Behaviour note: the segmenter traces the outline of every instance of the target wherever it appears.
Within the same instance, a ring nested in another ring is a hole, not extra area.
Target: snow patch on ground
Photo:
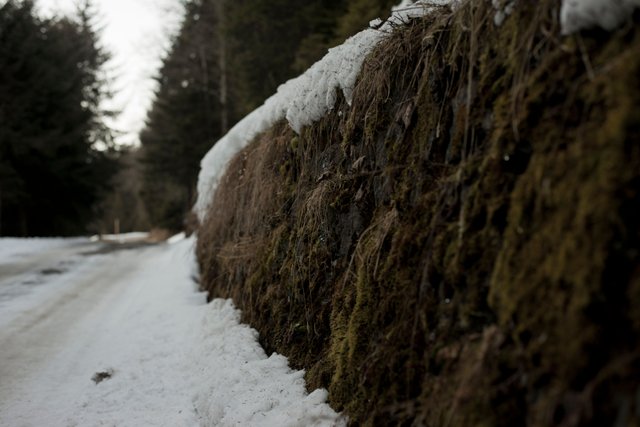
[[[211,355],[199,363],[202,377],[209,379],[201,382],[205,385],[196,396],[195,405],[197,413],[206,420],[222,426],[320,426],[345,424],[325,402],[328,394],[325,390],[317,390],[308,395],[305,389],[304,372],[291,370],[285,357],[274,353],[268,358],[257,341],[258,333],[249,327],[240,323],[240,314],[231,301],[218,299],[211,302],[202,321],[202,336],[198,341],[203,344],[196,354]]]
[[[640,7],[640,0],[563,0],[560,16],[562,29],[562,33],[566,35],[585,29],[599,27],[609,31],[613,30],[625,21],[629,19],[635,8]]]
[[[148,239],[149,233],[147,232],[129,232],[127,233],[113,234],[109,234],[95,235],[90,237],[90,241],[98,241],[102,240],[109,241],[113,241],[122,243],[127,242],[142,240]]]
[[[198,199],[194,208],[202,222],[219,182],[223,175],[229,161],[260,133],[265,131],[285,117],[292,129],[298,133],[305,127],[318,120],[332,110],[337,99],[337,91],[341,90],[347,102],[351,103],[355,83],[365,58],[372,50],[394,27],[416,17],[422,16],[431,9],[426,5],[448,5],[452,0],[434,0],[412,4],[410,0],[404,0],[393,9],[392,16],[377,29],[369,28],[348,39],[341,45],[329,50],[327,54],[300,76],[287,82],[279,87],[276,94],[267,99],[263,105],[251,113],[238,123],[221,139],[212,148],[202,159],[198,183]]]
[[[186,234],[183,232],[172,235],[168,240],[167,238],[167,243],[172,244],[178,243],[186,238]]]

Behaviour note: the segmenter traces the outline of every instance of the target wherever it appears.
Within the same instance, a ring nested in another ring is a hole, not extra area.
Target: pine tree
[[[97,46],[97,37],[89,25],[91,11],[88,4],[78,22],[65,19],[41,20],[35,16],[32,1],[17,2],[10,0],[0,10],[0,232],[4,235],[64,235],[82,233],[93,213],[92,208],[107,184],[114,169],[111,159],[109,133],[100,116],[99,104],[103,95],[100,68],[107,59]]]
[[[328,48],[366,27],[369,21],[386,10],[389,0],[358,0],[349,3],[345,0],[308,0],[304,2],[293,0],[188,0],[185,5],[184,23],[165,60],[158,79],[159,88],[145,128],[141,135],[144,176],[143,194],[152,225],[179,230],[195,199],[195,187],[200,160],[209,148],[235,123],[262,103],[277,90],[278,85],[301,73],[326,53]]]
[[[219,65],[220,52],[216,43],[220,36],[218,31],[214,3],[209,1],[187,3],[183,26],[165,60],[160,73],[156,98],[148,117],[146,126],[140,136],[144,171],[143,195],[151,221],[154,226],[176,230],[182,228],[184,216],[190,211],[195,199],[195,189],[200,159],[216,139],[226,131],[229,118],[221,91]]]
[[[348,8],[345,14],[341,16],[337,24],[335,43],[342,43],[345,39],[358,32],[368,27],[368,23],[375,18],[380,18],[385,19],[389,16],[391,7],[399,1],[396,0],[354,0],[349,3]]]

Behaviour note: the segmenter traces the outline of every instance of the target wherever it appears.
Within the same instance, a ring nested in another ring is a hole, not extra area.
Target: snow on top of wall
[[[235,125],[225,136],[218,141],[202,159],[198,182],[198,200],[193,208],[202,222],[212,199],[213,195],[229,161],[260,133],[265,131],[285,117],[292,129],[298,133],[306,126],[318,120],[332,109],[337,99],[337,89],[341,90],[347,102],[351,103],[355,83],[365,58],[393,27],[415,17],[422,16],[430,10],[429,5],[450,5],[455,8],[460,0],[433,0],[413,2],[409,0],[403,0],[393,10],[392,16],[378,28],[369,28],[348,39],[341,45],[329,50],[325,56],[301,75],[281,85],[275,94],[266,100],[264,104]],[[631,15],[635,7],[640,7],[640,0],[563,0],[560,15],[563,34],[568,34],[587,28],[598,26],[611,31]],[[501,25],[505,18],[511,14],[516,4],[516,0],[491,0],[496,12],[494,19],[495,25]],[[372,21],[372,25],[379,25],[380,21]]]
[[[434,0],[412,4],[411,0],[403,0],[399,5],[393,8],[392,16],[377,29],[372,28],[366,29],[348,39],[341,45],[329,50],[327,54],[300,76],[282,84],[274,95],[267,99],[263,105],[251,113],[238,123],[221,139],[212,148],[202,159],[198,183],[198,199],[194,208],[200,220],[202,221],[218,184],[224,173],[227,164],[232,158],[260,133],[265,131],[285,117],[293,130],[298,133],[306,126],[320,119],[332,109],[337,99],[337,89],[341,90],[346,100],[350,104],[352,100],[354,86],[365,58],[372,50],[394,27],[412,18],[424,15],[430,8],[424,4],[434,5],[448,5],[453,0]]]
[[[567,35],[578,31],[582,29],[598,27],[611,31],[629,18],[635,8],[640,6],[640,0],[563,0],[560,16],[561,25],[563,34]]]

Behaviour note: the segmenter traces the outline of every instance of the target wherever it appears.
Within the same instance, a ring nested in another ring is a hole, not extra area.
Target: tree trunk
[[[220,73],[220,82],[219,101],[221,106],[220,115],[221,130],[223,134],[226,134],[229,128],[228,121],[228,114],[227,95],[228,91],[227,84],[227,63],[226,40],[223,23],[225,10],[224,5],[225,0],[218,0],[216,3],[217,7],[218,23],[218,49]]]

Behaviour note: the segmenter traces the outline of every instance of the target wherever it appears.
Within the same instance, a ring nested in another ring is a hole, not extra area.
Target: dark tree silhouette
[[[104,124],[100,103],[105,93],[105,82],[101,75],[101,68],[108,57],[97,45],[97,36],[91,26],[92,14],[91,6],[87,3],[81,8],[77,22],[66,18],[41,20],[34,13],[32,1],[18,2],[11,0],[0,8],[0,231],[1,235],[65,235],[83,233],[92,216],[92,210],[114,171],[109,130]]]

